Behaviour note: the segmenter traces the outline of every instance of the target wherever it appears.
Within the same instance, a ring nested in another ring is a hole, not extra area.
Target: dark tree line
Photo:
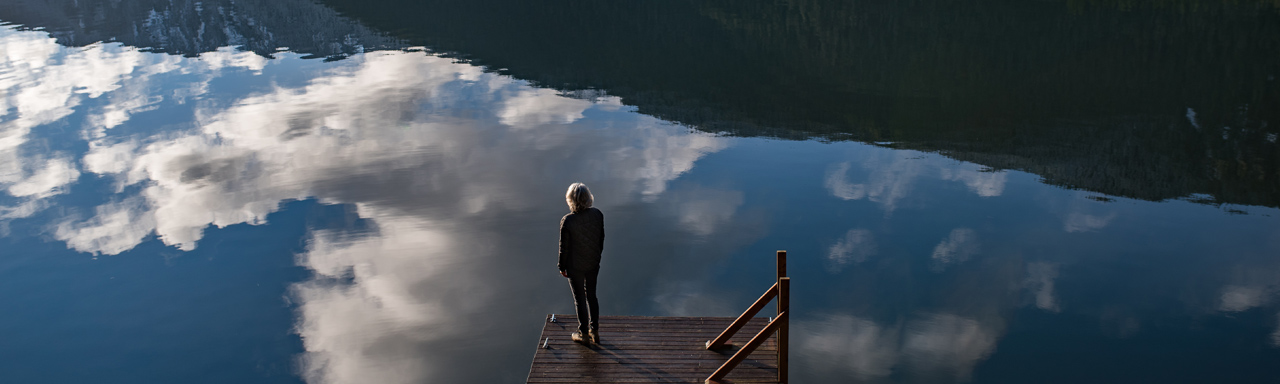
[[[1280,207],[1280,127],[1280,9],[1275,1],[1062,1],[816,0],[768,1],[746,0],[545,1],[477,0],[322,0],[321,4],[305,1],[22,0],[0,5],[0,19],[50,31],[64,45],[114,40],[160,52],[190,55],[232,44],[268,56],[281,47],[333,60],[363,50],[420,46],[567,93],[601,89],[646,113],[711,132],[796,139],[856,140],[935,152],[1001,169],[1018,169],[1038,174],[1051,184],[1155,201],[1204,193],[1212,202]]]

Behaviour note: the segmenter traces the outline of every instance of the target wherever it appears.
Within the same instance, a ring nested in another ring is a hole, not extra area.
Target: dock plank
[[[766,318],[753,318],[731,340],[731,347],[722,350],[707,351],[704,343],[718,336],[734,319],[729,317],[681,317],[603,316],[600,322],[601,343],[597,345],[583,345],[572,341],[569,336],[577,330],[576,316],[556,314],[556,322],[550,322],[551,316],[544,319],[544,326],[526,383],[701,383],[769,322]],[[771,337],[725,378],[731,383],[778,383],[776,337]]]

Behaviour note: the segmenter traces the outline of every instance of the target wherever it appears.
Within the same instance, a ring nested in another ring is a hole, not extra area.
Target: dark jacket
[[[604,220],[602,212],[595,208],[590,208],[576,213],[569,213],[562,218],[560,225],[559,258],[558,267],[560,271],[575,272],[587,272],[599,268],[604,242]]]

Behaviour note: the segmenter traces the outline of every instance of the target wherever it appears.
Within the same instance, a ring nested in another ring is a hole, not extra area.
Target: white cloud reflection
[[[659,284],[653,296],[653,300],[659,310],[664,314],[670,316],[706,316],[710,315],[727,316],[733,316],[742,309],[728,307],[726,298],[710,293],[705,282],[699,281],[674,281]]]
[[[25,178],[9,186],[8,191],[11,196],[41,198],[61,193],[61,187],[71,184],[81,173],[66,159],[50,159],[31,173]]]
[[[673,207],[681,222],[687,229],[693,233],[704,236],[712,234],[722,225],[731,221],[738,208],[744,203],[744,197],[742,191],[713,189],[701,187],[692,187],[672,194]]]
[[[53,236],[77,251],[109,255],[127,251],[155,234],[161,242],[185,250],[195,250],[208,227],[261,223],[286,200],[308,198],[355,205],[358,218],[371,222],[368,234],[352,237],[339,231],[316,231],[298,263],[315,272],[316,278],[293,288],[299,303],[297,329],[307,354],[301,359],[306,380],[316,383],[408,383],[450,379],[450,367],[476,352],[433,350],[430,344],[484,332],[508,332],[496,322],[458,322],[457,318],[496,316],[494,308],[526,308],[497,305],[486,281],[495,277],[494,265],[509,263],[513,249],[502,249],[503,238],[491,224],[505,212],[551,209],[552,216],[564,208],[556,197],[570,181],[584,181],[591,185],[602,209],[656,199],[703,155],[725,148],[725,140],[621,109],[618,98],[573,99],[449,59],[417,53],[383,52],[360,55],[291,76],[309,76],[303,85],[277,87],[227,100],[195,103],[193,129],[122,137],[111,133],[134,117],[165,103],[186,103],[202,94],[224,66],[235,66],[251,75],[267,75],[265,58],[224,49],[194,58],[149,54],[107,43],[80,50],[60,47],[42,33],[4,30],[1,35],[6,113],[0,131],[0,187],[13,196],[30,197],[21,204],[0,210],[6,217],[27,216],[43,207],[36,199],[58,193],[83,171],[115,180],[117,196],[84,217],[67,217],[55,226]],[[79,158],[30,158],[20,151],[33,127],[62,119],[76,110],[87,110],[83,134],[90,150]],[[743,201],[742,192],[704,189],[686,193],[679,222],[704,235],[730,220]],[[147,75],[170,72],[184,74],[184,80],[149,85]],[[76,107],[86,98],[101,98],[101,106]],[[703,305],[688,296],[671,305]],[[506,232],[528,230],[517,225]]]
[[[378,224],[378,236],[356,241],[345,240],[333,233],[316,232],[308,251],[299,257],[300,263],[315,272],[320,278],[294,286],[294,295],[300,300],[297,330],[304,340],[303,377],[310,383],[420,383],[431,374],[433,361],[411,351],[419,346],[466,331],[448,318],[472,316],[491,293],[482,279],[445,279],[450,274],[477,274],[480,266],[467,262],[468,255],[457,252],[449,232],[438,229],[441,225],[415,218],[372,212],[369,206],[359,205],[360,216],[374,218]],[[351,285],[333,282],[346,277],[353,279]],[[429,284],[433,281],[447,280],[451,284]],[[420,289],[431,285],[431,291]]]
[[[1036,307],[1049,312],[1059,312],[1060,308],[1055,293],[1055,281],[1058,276],[1058,264],[1045,262],[1032,262],[1027,265],[1027,278],[1025,285],[1033,292]]]
[[[915,317],[906,323],[884,324],[850,315],[829,315],[819,317],[815,320],[797,322],[795,339],[806,362],[812,368],[829,375],[850,376],[860,381],[877,381],[885,379],[896,371],[906,376],[934,382],[964,381],[968,379],[974,367],[994,351],[1000,332],[1000,326],[984,324],[974,319],[947,313],[927,313]]]
[[[31,138],[32,128],[64,120],[79,108],[87,110],[85,138],[101,138],[107,130],[128,121],[132,114],[154,108],[165,97],[153,94],[153,76],[167,73],[201,71],[207,73],[218,70],[228,61],[234,63],[254,54],[227,49],[206,54],[197,59],[147,53],[115,43],[98,43],[83,47],[63,47],[43,32],[0,28],[0,156],[0,188],[10,195],[21,199],[18,206],[0,207],[0,219],[14,219],[30,216],[45,205],[41,200],[60,194],[79,177],[78,160],[62,157],[45,158],[46,154],[23,148]],[[218,59],[206,63],[205,58]]]
[[[952,374],[959,379],[968,379],[974,366],[993,351],[999,334],[973,319],[949,314],[934,314],[924,319],[908,324],[906,337],[903,343],[904,351],[913,367],[919,371]]]
[[[1262,305],[1266,297],[1266,291],[1260,287],[1228,286],[1223,290],[1220,300],[1219,310],[1230,312],[1239,312]]]
[[[501,105],[496,112],[500,122],[514,127],[525,128],[548,124],[568,124],[583,118],[583,112],[594,105],[591,101],[571,98],[558,95],[555,91],[546,89],[525,89],[515,92],[512,97],[505,98]]]
[[[983,197],[993,197],[1002,195],[1007,181],[1007,173],[991,171],[977,164],[954,161],[938,155],[906,150],[860,151],[867,157],[858,161],[866,181],[856,182],[851,178],[850,171],[855,169],[852,162],[843,162],[829,166],[824,181],[824,186],[832,196],[845,200],[866,200],[881,204],[887,215],[895,211],[903,200],[912,193],[916,184],[925,178],[936,176],[938,180],[961,182],[972,192]],[[926,172],[936,169],[938,173]]]
[[[157,234],[165,243],[193,250],[205,227],[262,222],[281,200],[313,196],[333,198],[323,190],[354,174],[375,168],[436,170],[455,169],[466,174],[422,176],[423,187],[442,189],[455,186],[467,189],[461,204],[473,213],[491,203],[521,206],[532,204],[526,197],[506,186],[511,179],[538,175],[537,167],[546,165],[524,159],[531,141],[542,149],[535,161],[568,161],[553,154],[574,154],[584,142],[580,136],[570,136],[566,119],[532,130],[512,130],[499,142],[484,142],[484,131],[502,130],[515,116],[472,118],[437,114],[461,107],[499,111],[507,101],[502,96],[527,97],[524,84],[438,57],[376,52],[338,68],[298,89],[280,88],[271,93],[244,98],[226,110],[197,110],[201,128],[190,135],[134,148],[132,142],[94,146],[83,162],[90,171],[119,175],[126,185],[144,183],[149,215],[154,217]],[[596,163],[574,164],[612,174],[643,194],[661,193],[667,181],[689,169],[700,155],[724,147],[711,136],[692,134],[657,121],[642,119],[632,132],[636,139],[618,138],[597,150]],[[467,182],[455,185],[438,185],[445,179]],[[590,102],[574,100],[564,103],[578,105]],[[667,140],[678,135],[692,140]],[[420,107],[437,113],[417,113]],[[523,123],[544,121],[536,117]]]
[[[902,357],[899,350],[901,327],[885,327],[872,321],[849,315],[829,315],[815,320],[796,323],[795,339],[805,357],[811,360],[817,368],[838,375],[852,375],[862,381],[887,376],[892,373],[892,369]]]
[[[855,183],[848,180],[848,173],[851,167],[849,162],[834,165],[829,169],[825,182],[826,187],[833,196],[846,200],[859,200],[864,199],[881,204],[887,215],[897,209],[899,201],[909,194],[915,181],[925,169],[925,164],[917,158],[919,154],[911,151],[868,151],[872,156],[862,161],[862,168],[869,173],[865,182]]]
[[[1227,279],[1228,283],[1216,292],[1213,310],[1226,314],[1233,314],[1252,310],[1273,311],[1280,298],[1280,265],[1272,252],[1256,255],[1253,263],[1234,266],[1233,271]],[[1267,336],[1267,343],[1280,348],[1280,315],[1277,315],[1274,332]],[[1280,236],[1274,238],[1280,241]]]
[[[1280,313],[1276,315],[1277,323],[1276,330],[1270,335],[1271,339],[1272,346],[1280,347]]]
[[[857,264],[865,261],[877,252],[875,239],[873,233],[866,229],[855,228],[850,230],[829,249],[827,259],[827,269],[832,272],[838,272],[850,264]]]
[[[78,251],[99,254],[117,254],[128,250],[140,243],[155,230],[155,221],[145,207],[146,202],[140,197],[133,197],[119,203],[103,205],[96,208],[96,214],[82,222],[66,221],[57,226],[54,237],[67,243],[68,247]]]
[[[936,245],[931,256],[932,260],[931,269],[938,272],[946,269],[949,265],[961,263],[968,260],[970,256],[978,252],[979,245],[976,231],[968,228],[956,228],[951,231],[947,238],[943,239],[940,243]]]
[[[993,171],[983,168],[977,164],[967,163],[962,163],[954,168],[940,168],[941,179],[962,182],[973,192],[978,195],[984,197],[994,197],[999,196],[1003,193],[1007,179],[1007,173],[1002,171]]]
[[[1077,212],[1071,212],[1064,221],[1063,230],[1070,233],[1085,232],[1095,231],[1104,228],[1109,225],[1112,220],[1116,217],[1116,213],[1111,213],[1104,215],[1094,215]]]

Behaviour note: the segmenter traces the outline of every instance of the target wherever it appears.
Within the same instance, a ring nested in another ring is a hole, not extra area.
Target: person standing
[[[579,330],[570,337],[576,342],[584,342],[599,343],[599,308],[596,293],[597,280],[604,243],[604,217],[599,209],[592,207],[594,199],[586,185],[581,183],[572,183],[566,193],[566,200],[571,212],[562,217],[560,224],[559,255],[558,267],[560,274],[569,280],[575,304]]]

